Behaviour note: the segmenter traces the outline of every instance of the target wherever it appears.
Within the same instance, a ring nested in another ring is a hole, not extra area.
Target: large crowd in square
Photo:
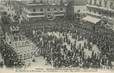
[[[11,15],[7,15],[12,19],[12,21],[15,20],[18,24],[19,22],[20,29],[22,34],[26,35],[26,37],[33,41],[36,45],[37,45],[38,49],[37,53],[42,56],[43,56],[46,61],[46,64],[49,64],[53,66],[54,67],[72,67],[89,68],[100,68],[111,69],[112,67],[113,48],[113,43],[110,43],[113,38],[108,38],[102,35],[92,33],[95,31],[90,31],[87,29],[82,27],[83,25],[81,27],[77,25],[78,26],[74,27],[75,24],[61,23],[60,24],[57,20],[57,23],[40,23],[40,22],[33,24],[35,23],[28,24],[30,23],[23,23],[23,20],[21,16],[13,16],[13,19]],[[41,29],[40,27],[41,25]]]

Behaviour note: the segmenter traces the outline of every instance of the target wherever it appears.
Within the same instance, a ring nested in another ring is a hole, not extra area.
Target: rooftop
[[[21,2],[27,5],[63,5],[67,4],[67,0],[24,0]]]

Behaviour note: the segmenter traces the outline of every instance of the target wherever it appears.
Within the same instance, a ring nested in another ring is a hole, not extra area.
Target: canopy
[[[87,16],[81,20],[87,21],[94,24],[98,23],[101,19],[90,16]]]

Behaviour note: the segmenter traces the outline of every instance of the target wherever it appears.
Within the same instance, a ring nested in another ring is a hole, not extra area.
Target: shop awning
[[[101,19],[95,17],[89,16],[87,16],[81,20],[86,21],[87,21],[91,23],[95,24],[99,22],[100,22]]]

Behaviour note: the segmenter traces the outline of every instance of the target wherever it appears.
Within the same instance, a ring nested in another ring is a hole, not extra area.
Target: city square
[[[114,69],[114,1],[112,0],[59,0],[1,0],[0,9],[0,67],[2,68],[6,67],[11,68],[31,68],[34,66],[44,68],[42,67],[51,68],[80,68],[87,69],[91,68],[100,69]]]

